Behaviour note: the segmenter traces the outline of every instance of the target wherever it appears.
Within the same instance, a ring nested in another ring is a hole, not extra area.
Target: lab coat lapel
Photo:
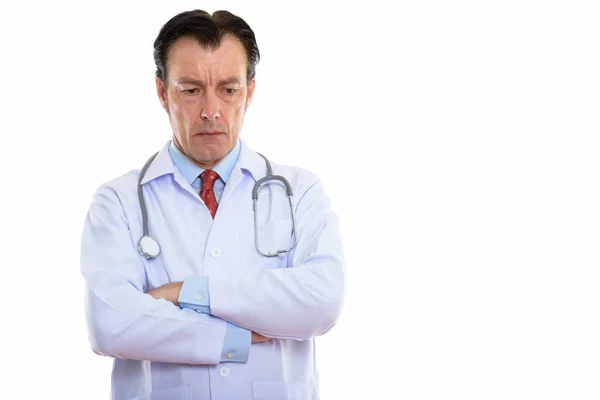
[[[231,196],[244,177],[245,173],[251,175],[246,179],[251,179],[255,182],[266,173],[266,167],[263,159],[246,144],[246,142],[240,139],[241,147],[240,157],[233,170],[224,189],[220,204],[220,207],[225,206]]]
[[[227,183],[224,188],[219,207],[222,208],[224,207],[234,191],[243,178],[243,172],[237,165],[232,171]]]
[[[142,185],[148,182],[165,175],[172,174],[175,182],[185,190],[201,202],[199,195],[183,176],[174,164],[168,151],[170,143],[170,141],[165,144],[152,163],[150,164],[142,181]]]
[[[199,194],[183,176],[177,168],[174,169],[173,175],[175,182],[180,185],[183,189],[190,193],[193,196],[200,202],[202,202],[200,198]]]

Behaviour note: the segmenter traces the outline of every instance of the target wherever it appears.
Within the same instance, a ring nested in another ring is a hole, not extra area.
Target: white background
[[[3,368],[2,399],[108,399],[111,361],[89,351],[83,311],[83,281],[79,271],[79,237],[92,194],[101,183],[140,166],[171,137],[167,120],[155,96],[152,44],[162,24],[178,12],[194,8],[227,9],[245,18],[255,31],[262,56],[257,72],[257,89],[241,136],[272,160],[309,168],[321,177],[342,220],[348,272],[348,295],[338,327],[317,340],[323,399],[600,399],[599,251],[600,229],[599,151],[600,61],[600,15],[593,1],[525,1],[305,2],[288,5],[241,1],[115,2],[2,2],[0,13],[0,131],[2,135],[1,180],[2,314],[0,352]]]

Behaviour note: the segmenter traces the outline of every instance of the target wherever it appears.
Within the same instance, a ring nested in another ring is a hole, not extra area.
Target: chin
[[[228,154],[227,150],[223,148],[224,149],[215,149],[211,151],[207,151],[207,149],[202,150],[197,153],[198,157],[195,158],[198,160],[204,163],[210,163],[223,158]]]

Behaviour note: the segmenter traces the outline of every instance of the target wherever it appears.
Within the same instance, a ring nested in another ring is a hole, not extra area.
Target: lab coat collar
[[[170,141],[168,141],[158,153],[156,157],[153,161],[148,168],[142,181],[141,182],[141,186],[148,182],[164,175],[169,174],[173,174],[176,168],[171,159],[168,149],[169,149]]]
[[[256,181],[266,175],[266,164],[263,158],[251,148],[244,140],[240,138],[241,148],[239,159],[237,163],[237,167],[250,173],[254,180]],[[150,181],[167,174],[175,174],[176,168],[170,156],[169,151],[170,140],[168,141],[158,153],[156,157],[148,168],[141,183],[143,185]]]
[[[240,139],[241,145],[241,151],[237,166],[242,170],[249,172],[255,181],[259,180],[261,178],[266,175],[267,170],[265,161],[260,155],[250,148],[250,146],[242,139]]]

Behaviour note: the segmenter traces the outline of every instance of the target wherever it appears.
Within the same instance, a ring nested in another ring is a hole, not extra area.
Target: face
[[[245,112],[249,105],[254,91],[255,81],[247,82],[246,77],[247,64],[245,50],[237,38],[225,35],[218,49],[209,49],[198,44],[194,39],[185,37],[177,40],[172,46],[167,57],[167,79],[164,83],[157,78],[156,83],[159,100],[167,112],[173,132],[173,139],[178,148],[201,168],[210,169],[219,163],[235,146],[243,123]]]

